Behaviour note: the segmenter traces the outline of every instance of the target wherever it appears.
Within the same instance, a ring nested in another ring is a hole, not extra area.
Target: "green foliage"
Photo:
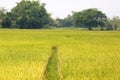
[[[0,19],[2,19],[5,15],[6,10],[5,9],[0,7]]]
[[[72,27],[73,26],[72,17],[73,16],[69,15],[67,17],[63,19],[57,18],[56,21],[57,24],[55,25],[58,27]]]
[[[73,16],[69,15],[67,17],[63,19],[63,26],[66,27],[72,27],[73,26],[73,22],[72,17]]]
[[[8,13],[4,8],[0,8],[0,24],[2,28],[11,28],[11,20],[9,15],[9,11]]]
[[[63,19],[57,18],[56,21],[56,26],[59,27],[63,27],[64,26],[63,23],[64,22]]]
[[[78,27],[82,26],[80,25],[88,27],[89,30],[93,29],[92,28],[92,27],[96,27],[101,26],[101,29],[103,29],[104,25],[107,20],[107,18],[105,14],[95,8],[91,9],[87,9],[80,12],[73,12],[73,17],[74,25]]]
[[[43,28],[44,25],[48,24],[50,20],[50,16],[47,12],[45,8],[44,9],[45,4],[40,4],[38,3],[40,2],[36,1],[22,0],[21,2],[17,3],[17,6],[13,8],[10,14],[11,14],[10,17],[13,23],[14,26],[15,24],[19,26],[20,29],[25,29],[23,28],[30,29]]]
[[[50,17],[50,14],[48,14],[45,8],[45,4],[40,4],[39,1],[33,0],[22,0],[21,2],[17,3],[17,7],[16,5],[10,12],[7,12],[4,8],[0,8],[0,26],[3,28],[11,28],[28,29],[38,29],[42,28],[51,29],[57,27],[71,27],[76,26],[74,27],[88,28],[90,30],[95,29],[104,30],[102,29],[112,30],[116,30],[120,29],[120,18],[118,17],[114,17],[113,19],[109,20],[108,20],[106,15],[97,9],[96,8],[86,9],[82,11],[78,12],[73,12],[73,16],[69,15],[65,18],[63,19],[59,19],[61,18],[54,19]],[[52,26],[54,27],[51,27]]]
[[[120,26],[120,18],[117,16],[115,16],[110,20],[109,21],[113,30],[117,30]]]
[[[4,8],[0,8],[0,26],[2,26],[3,20],[3,19],[5,16],[5,9]]]
[[[3,18],[2,27],[3,28],[10,28],[11,24],[11,22],[8,16],[6,16]]]

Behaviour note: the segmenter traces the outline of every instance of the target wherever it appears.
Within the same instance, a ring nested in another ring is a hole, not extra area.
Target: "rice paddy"
[[[93,31],[73,30],[67,30],[69,29],[61,30],[19,30],[15,29],[13,30],[5,29],[1,29],[0,32],[0,80],[41,80],[45,79],[42,77],[47,77],[46,80],[120,80],[120,32],[118,31]],[[53,52],[52,53],[51,49],[53,46],[57,46],[57,55],[54,55],[50,62],[48,61]],[[47,69],[47,68],[48,63],[51,69]]]

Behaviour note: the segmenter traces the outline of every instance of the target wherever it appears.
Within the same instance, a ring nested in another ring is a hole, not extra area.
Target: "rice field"
[[[118,31],[93,31],[73,30],[67,30],[69,29],[61,30],[19,30],[15,29],[11,30],[7,29],[0,29],[0,80],[116,80],[120,80],[120,32]],[[54,55],[50,62],[49,59],[52,54],[51,48],[53,47],[55,46],[57,47],[57,51],[55,57]],[[55,78],[50,78],[49,74],[50,75]],[[47,69],[47,68],[49,64],[50,69]],[[55,77],[59,76],[59,79]],[[57,76],[53,76],[54,74]],[[47,77],[46,76],[47,73]]]

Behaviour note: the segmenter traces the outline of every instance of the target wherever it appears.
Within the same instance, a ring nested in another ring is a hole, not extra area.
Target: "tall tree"
[[[3,18],[2,27],[3,28],[11,28],[11,21],[7,15]]]
[[[58,18],[56,19],[57,25],[55,26],[62,27],[69,27],[73,26],[72,17],[73,16],[69,15],[65,18],[63,19]]]
[[[89,30],[91,30],[93,26],[94,27],[101,26],[101,29],[103,29],[105,22],[107,19],[106,15],[100,11],[95,8],[91,8],[93,9],[87,9],[80,12],[73,12],[73,17],[74,25],[77,26],[86,25],[84,26],[88,27]]]
[[[7,12],[4,8],[0,8],[0,24],[2,28],[10,28],[11,24],[11,22],[8,16],[7,17]]]
[[[2,25],[4,16],[5,16],[5,12],[6,10],[5,9],[0,7],[0,25]]]
[[[72,17],[73,16],[69,15],[67,17],[63,19],[63,26],[66,27],[72,27],[73,26],[73,22]]]
[[[45,6],[45,4],[41,4],[37,1],[23,0],[21,2],[17,3],[17,6],[12,9],[11,14],[13,15],[10,15],[15,17],[11,17],[13,23],[14,22],[17,26],[20,26],[18,27],[22,29],[25,28],[29,29],[38,28],[43,28],[43,26],[47,24],[48,22],[49,24],[50,16],[47,12],[44,6]]]
[[[111,25],[113,30],[117,30],[120,26],[120,18],[117,16],[115,16],[109,21]]]

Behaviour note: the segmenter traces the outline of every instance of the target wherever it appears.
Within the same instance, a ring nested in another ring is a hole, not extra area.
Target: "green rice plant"
[[[15,29],[11,30],[7,29],[0,29],[0,80],[43,80],[42,77],[45,76],[44,71],[46,67],[47,63],[46,65],[48,59],[51,54],[51,46],[57,45],[59,47],[59,51],[57,55],[59,63],[58,66],[58,73],[61,74],[63,80],[119,80],[120,78],[120,32],[118,31],[89,31],[85,30],[85,31],[81,30],[73,29],[75,30],[69,29],[65,29],[57,30],[59,29],[51,30],[19,30]],[[52,68],[55,68],[56,64],[56,62],[52,63],[56,58],[57,57],[53,58],[52,57],[53,61],[51,61],[53,66]],[[51,68],[51,72],[50,73],[52,77],[54,73],[54,69],[52,70]]]

